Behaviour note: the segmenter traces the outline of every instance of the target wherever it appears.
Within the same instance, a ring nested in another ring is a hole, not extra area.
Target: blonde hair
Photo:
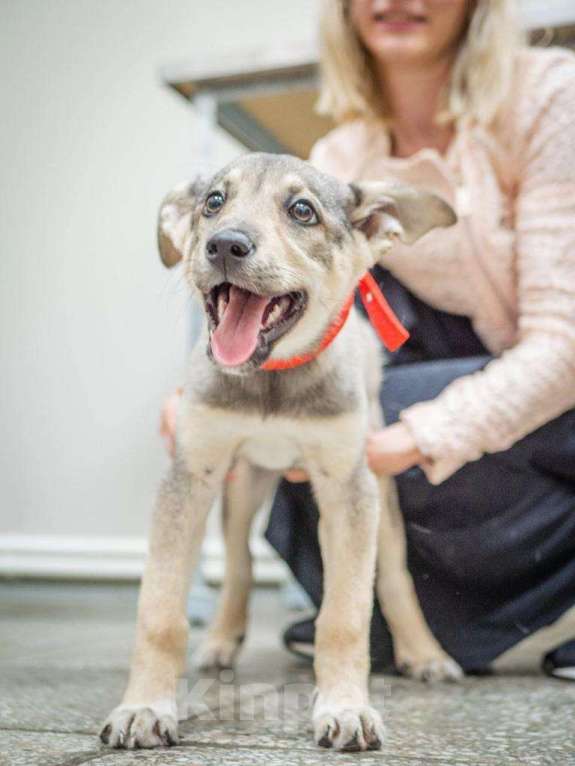
[[[440,122],[454,121],[465,116],[484,124],[492,122],[506,98],[510,88],[516,48],[525,41],[516,18],[514,0],[467,0],[473,4],[465,31],[461,39],[442,106],[437,118]],[[317,111],[340,122],[358,118],[383,120],[390,123],[392,117],[389,106],[378,82],[371,56],[359,38],[349,18],[350,0],[323,0],[320,22],[320,61],[321,85]]]

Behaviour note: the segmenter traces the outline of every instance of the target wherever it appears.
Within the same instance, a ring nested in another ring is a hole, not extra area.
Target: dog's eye
[[[299,199],[292,204],[289,209],[288,212],[291,217],[298,222],[303,224],[310,225],[317,224],[319,221],[317,213],[311,204],[307,200]]]
[[[225,199],[222,193],[216,191],[209,194],[206,200],[204,205],[203,214],[208,217],[214,215],[221,209],[225,202]]]

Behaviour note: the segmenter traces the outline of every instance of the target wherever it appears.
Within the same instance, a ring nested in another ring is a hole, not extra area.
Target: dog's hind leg
[[[149,748],[174,744],[177,740],[177,716],[176,697],[178,679],[184,667],[188,633],[186,606],[190,577],[204,534],[207,513],[222,482],[229,460],[224,460],[225,451],[220,450],[207,455],[204,449],[185,464],[178,456],[171,471],[161,486],[152,523],[148,558],[140,590],[136,644],[131,669],[129,683],[121,705],[114,709],[104,724],[100,736],[104,743],[117,748]]]
[[[232,667],[246,632],[249,594],[252,582],[252,561],[249,544],[250,531],[255,514],[272,493],[277,483],[279,474],[252,466],[246,460],[240,459],[233,468],[232,476],[226,483],[223,496],[222,520],[225,543],[225,575],[217,613],[205,639],[196,653],[193,664],[202,669]]]
[[[393,637],[396,664],[401,672],[417,679],[426,681],[445,680],[455,681],[462,677],[462,671],[455,661],[451,659],[441,647],[429,628],[422,612],[412,579],[406,564],[406,543],[404,526],[394,482],[388,479],[380,479],[380,485],[382,506],[379,530],[378,557],[376,588],[379,602]]]

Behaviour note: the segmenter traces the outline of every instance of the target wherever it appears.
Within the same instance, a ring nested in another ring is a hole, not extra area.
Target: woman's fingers
[[[293,483],[300,483],[309,481],[309,475],[304,470],[300,469],[291,469],[284,473],[284,478]]]
[[[372,434],[368,437],[366,450],[369,467],[374,473],[382,475],[396,475],[422,462],[424,457],[419,450],[412,435],[404,424],[399,422],[385,428]]]

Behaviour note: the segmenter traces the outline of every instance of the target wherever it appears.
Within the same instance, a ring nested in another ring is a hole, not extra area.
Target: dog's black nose
[[[242,259],[250,255],[255,249],[255,245],[248,236],[239,230],[228,229],[219,232],[212,236],[208,242],[206,247],[208,259],[213,262],[221,261],[225,259]]]

